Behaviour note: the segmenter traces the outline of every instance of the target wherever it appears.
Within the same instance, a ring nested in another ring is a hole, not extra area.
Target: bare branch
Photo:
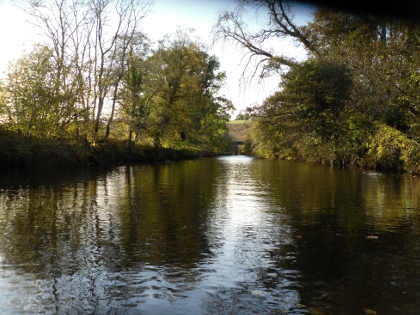
[[[228,40],[235,42],[249,52],[249,58],[262,58],[257,61],[255,70],[252,75],[254,76],[259,71],[258,68],[262,69],[261,78],[265,72],[276,69],[281,69],[282,66],[295,67],[297,63],[294,58],[278,54],[271,49],[266,48],[267,43],[276,39],[289,38],[293,39],[299,42],[311,53],[319,57],[320,55],[315,46],[305,32],[292,21],[292,16],[287,0],[237,0],[238,6],[236,10],[232,12],[225,12],[219,16],[218,22],[214,28],[215,40],[219,39]],[[242,13],[246,7],[259,10],[268,15],[268,24],[260,30],[252,32],[248,31],[245,24],[242,20]],[[245,68],[249,66],[250,60],[245,64]]]

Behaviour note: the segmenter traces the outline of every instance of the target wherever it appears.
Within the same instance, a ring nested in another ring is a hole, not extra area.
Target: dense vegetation
[[[203,44],[192,40],[182,30],[153,44],[138,27],[150,3],[139,0],[96,0],[87,2],[70,0],[46,1],[28,1],[26,9],[45,34],[46,41],[36,46],[10,66],[7,75],[0,83],[0,133],[3,162],[43,160],[41,152],[49,152],[63,160],[99,160],[106,156],[97,152],[117,152],[111,160],[131,160],[127,156],[154,148],[154,155],[167,149],[201,152],[223,153],[230,150],[227,124],[233,104],[219,93],[225,77],[215,56],[210,55]],[[258,106],[240,113],[236,119],[253,121],[252,139],[245,149],[258,156],[312,161],[340,165],[355,165],[368,168],[389,169],[420,173],[420,123],[419,114],[420,92],[420,26],[410,22],[367,15],[355,15],[318,8],[312,21],[304,26],[293,22],[293,8],[286,0],[237,0],[240,5],[238,11],[222,13],[216,27],[216,34],[239,44],[249,52],[248,67],[255,61],[252,73],[262,76],[281,75],[281,83],[277,91]],[[280,54],[277,39],[290,38],[306,49],[307,59],[300,63],[289,55]],[[258,30],[248,31],[240,13],[248,8],[267,14],[268,23]]]
[[[9,161],[19,156],[34,161],[37,144],[42,143],[43,148],[53,147],[76,160],[90,155],[109,144],[108,150],[113,150],[116,143],[127,152],[131,152],[135,145],[155,147],[157,151],[167,149],[207,152],[224,152],[229,145],[225,135],[230,111],[233,107],[230,101],[220,95],[219,90],[225,78],[225,74],[219,70],[219,63],[215,56],[210,56],[203,44],[192,40],[184,32],[179,31],[157,43],[152,43],[145,34],[138,31],[139,22],[147,9],[149,3],[131,0],[116,1],[110,0],[80,1],[60,0],[56,1],[27,1],[27,10],[45,34],[46,41],[10,65],[6,78],[0,82],[0,131],[3,139],[14,138],[14,143],[1,142],[3,153]]]
[[[420,26],[406,21],[363,15],[353,15],[321,8],[317,9],[314,20],[306,25],[299,26],[293,22],[290,5],[285,0],[260,0],[252,1],[240,0],[241,8],[250,8],[263,11],[270,19],[265,28],[252,32],[248,31],[239,11],[225,13],[219,19],[218,32],[221,37],[237,42],[250,51],[250,58],[256,58],[261,76],[281,73],[282,79],[278,91],[265,100],[263,104],[253,109],[253,152],[257,155],[267,157],[305,160],[342,165],[357,165],[362,167],[397,170],[420,173],[420,117],[419,113],[420,97]],[[267,48],[278,39],[283,37],[292,38],[306,49],[309,58],[303,62],[298,62],[289,56],[279,55],[277,50]]]

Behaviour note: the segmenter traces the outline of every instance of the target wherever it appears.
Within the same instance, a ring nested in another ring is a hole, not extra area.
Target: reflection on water
[[[60,173],[39,175],[5,174],[0,178],[0,313],[18,314],[53,313],[238,314],[261,313],[294,314],[362,314],[364,309],[374,310],[379,314],[417,314],[420,307],[420,181],[415,178],[367,172],[331,169],[319,166],[282,161],[258,160],[243,156],[230,156],[152,166],[121,167],[106,173],[64,174]]]

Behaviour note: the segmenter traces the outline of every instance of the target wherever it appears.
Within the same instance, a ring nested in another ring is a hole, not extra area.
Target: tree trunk
[[[108,139],[110,132],[110,126],[113,120],[115,109],[115,102],[116,104],[115,97],[112,104],[111,116],[110,114],[110,116],[107,123],[105,137],[103,138]]]
[[[103,104],[104,101],[102,97],[99,100],[98,105],[96,119],[94,129],[94,139],[96,140],[99,129],[100,120],[102,112]]]
[[[160,138],[161,137],[158,136],[154,137],[154,147],[156,148],[160,148],[161,146]]]
[[[131,126],[129,130],[128,145],[128,150],[131,154],[132,150],[132,136],[133,130],[132,132]]]
[[[113,100],[112,105],[111,114],[108,120],[106,128],[105,138],[106,140],[109,136],[110,132],[110,126],[112,122],[114,117],[116,101],[117,97],[118,87],[120,79],[120,77],[119,77],[117,82],[114,87],[113,96]]]

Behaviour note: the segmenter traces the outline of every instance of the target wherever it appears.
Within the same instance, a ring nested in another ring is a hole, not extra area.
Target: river
[[[420,180],[409,176],[387,175],[370,171],[335,169],[323,166],[286,161],[262,160],[244,156],[226,156],[153,165],[124,166],[108,171],[61,171],[39,174],[4,173],[0,178],[0,314],[371,314],[420,314]]]

